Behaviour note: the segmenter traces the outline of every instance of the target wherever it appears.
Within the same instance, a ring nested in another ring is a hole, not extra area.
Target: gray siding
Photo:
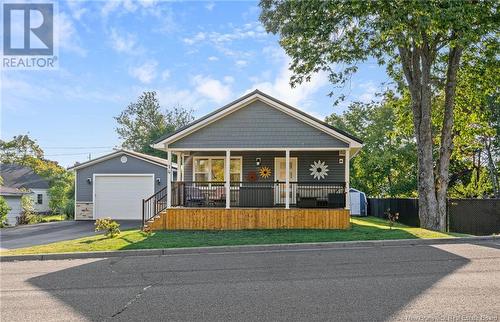
[[[328,166],[329,171],[327,177],[321,181],[345,182],[345,160],[343,164],[338,163],[340,158],[346,158],[343,156],[339,156],[338,151],[330,151],[326,152],[318,151],[290,151],[290,157],[298,157],[298,167],[297,172],[299,181],[317,181],[310,174],[309,168],[312,163],[319,160],[324,161]],[[254,170],[258,175],[258,168],[255,163],[256,158],[261,158],[261,166],[268,166],[272,171],[270,178],[264,179],[259,177],[257,181],[274,181],[274,157],[285,157],[285,151],[250,151],[241,152],[233,151],[231,154],[232,158],[241,156],[243,160],[243,181],[246,181],[249,173]],[[185,181],[191,182],[193,177],[193,156],[225,156],[225,152],[195,152],[190,155],[185,157]]]
[[[155,192],[166,186],[166,181],[167,169],[164,167],[127,155],[128,162],[122,163],[120,159],[122,155],[117,155],[116,157],[97,163],[81,169],[76,170],[77,183],[76,184],[77,201],[82,202],[92,202],[93,184],[87,182],[87,178],[93,178],[93,174],[143,174],[154,174],[155,176]],[[156,178],[160,178],[160,184],[156,183]]]
[[[333,137],[299,120],[260,101],[256,101],[225,117],[169,145],[170,148],[253,148],[264,148],[281,147],[285,148],[300,147],[348,147],[348,144]]]

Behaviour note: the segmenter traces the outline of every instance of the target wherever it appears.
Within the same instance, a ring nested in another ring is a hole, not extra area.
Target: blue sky
[[[154,90],[158,92],[163,107],[167,108],[177,104],[194,109],[197,118],[256,88],[322,119],[333,112],[340,113],[350,101],[370,101],[388,78],[383,68],[370,61],[360,65],[358,73],[353,77],[349,86],[341,90],[347,96],[347,101],[337,107],[332,106],[333,99],[326,95],[332,90],[341,91],[329,85],[326,75],[316,75],[310,82],[291,90],[288,84],[290,73],[287,68],[289,60],[280,47],[276,36],[267,34],[257,19],[260,12],[257,2],[176,2],[132,1],[59,2],[59,13],[56,21],[59,31],[59,66],[57,70],[21,71],[3,70],[1,81],[1,139],[9,139],[14,135],[28,133],[37,140],[48,158],[58,161],[64,166],[86,160],[90,152],[93,158],[108,152],[121,143],[115,131],[116,123],[113,118],[145,90]]]

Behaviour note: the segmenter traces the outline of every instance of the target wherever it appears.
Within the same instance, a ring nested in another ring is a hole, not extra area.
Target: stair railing
[[[166,186],[160,190],[150,197],[142,200],[142,227],[144,230],[145,223],[160,213],[167,208],[167,197],[168,191]]]

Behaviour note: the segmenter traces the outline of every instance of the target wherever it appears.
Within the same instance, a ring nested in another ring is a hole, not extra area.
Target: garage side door
[[[152,175],[116,176],[106,176],[96,175],[95,179],[94,202],[94,219],[110,217],[113,219],[130,219],[137,220],[142,218],[142,200],[147,198],[154,194],[154,179]]]

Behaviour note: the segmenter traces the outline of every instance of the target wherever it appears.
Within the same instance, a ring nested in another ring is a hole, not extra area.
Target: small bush
[[[21,214],[17,219],[17,224],[21,225],[38,223],[40,221],[40,217],[34,212],[34,203],[32,198],[28,195],[23,195],[21,198],[21,206],[22,210]]]
[[[399,218],[399,213],[391,213],[390,209],[387,209],[387,211],[385,213],[386,216],[389,221],[389,226],[391,230],[394,225]]]
[[[1,195],[0,197],[0,228],[2,228],[6,226],[7,224],[7,216],[9,212],[11,209],[4,198]]]
[[[74,219],[75,205],[74,200],[69,200],[66,204],[64,211],[67,217],[67,219]]]
[[[112,238],[120,234],[119,224],[115,221],[111,220],[111,218],[106,218],[102,219],[97,219],[95,222],[95,231],[105,231],[105,236]]]

